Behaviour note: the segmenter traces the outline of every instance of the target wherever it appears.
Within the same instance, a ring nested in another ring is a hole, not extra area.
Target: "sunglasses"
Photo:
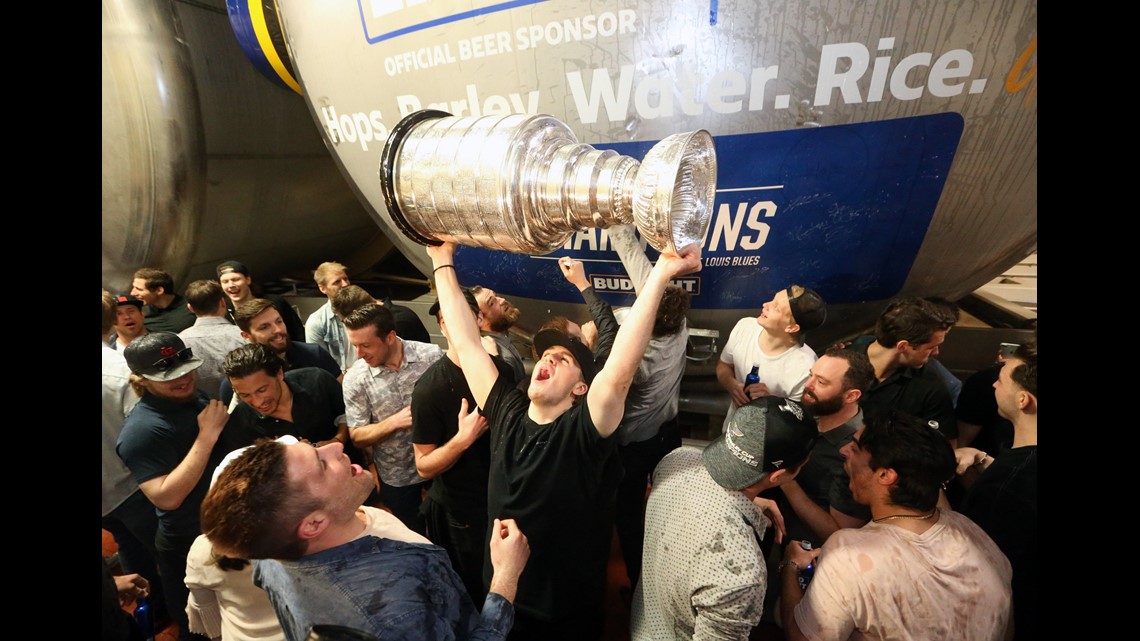
[[[158,371],[168,371],[179,363],[187,361],[193,357],[192,349],[187,347],[173,355],[159,359],[153,363],[152,368]]]

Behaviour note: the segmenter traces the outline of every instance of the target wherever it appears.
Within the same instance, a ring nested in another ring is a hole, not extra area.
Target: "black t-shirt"
[[[326,371],[312,367],[287,370],[283,377],[293,395],[292,410],[293,422],[269,416],[262,417],[251,407],[241,402],[234,409],[223,433],[229,451],[252,444],[256,439],[264,437],[276,438],[287,434],[306,439],[315,445],[319,442],[333,439],[337,434],[336,418],[345,414],[343,391],[340,383]],[[367,465],[367,459],[350,442],[344,449],[354,463]]]
[[[588,617],[601,612],[610,546],[616,489],[622,473],[615,437],[603,438],[594,426],[585,399],[552,422],[541,426],[526,416],[531,401],[507,378],[499,377],[488,397],[485,410],[491,430],[491,463],[488,498],[488,542],[494,518],[514,518],[528,539],[532,553],[519,581],[516,610],[545,622],[573,616]],[[484,565],[485,584],[489,585],[492,571],[489,554]]]
[[[198,392],[192,401],[178,402],[148,394],[144,395],[126,417],[116,445],[117,452],[140,485],[152,479],[171,474],[186,457],[192,448],[199,434],[198,415],[210,401],[205,394]],[[220,438],[212,449],[203,472],[181,504],[172,510],[155,509],[159,519],[159,532],[171,537],[194,537],[201,532],[199,517],[200,505],[208,490],[213,471],[228,451]]]
[[[948,440],[957,438],[958,432],[953,403],[946,385],[931,368],[913,368],[901,367],[883,382],[874,381],[871,387],[863,396],[860,403],[867,421],[885,412],[899,410],[928,422],[933,421],[937,423],[937,429]],[[874,340],[874,336],[865,336],[855,340],[849,348],[866,353],[868,347]]]
[[[1037,639],[1037,619],[1038,561],[1037,538],[1038,527],[1037,508],[1037,445],[1014,448],[1002,453],[979,477],[966,496],[960,511],[980,526],[994,541],[1010,561],[1013,572],[1013,591],[1015,626],[1018,639]]]
[[[833,507],[838,511],[851,517],[870,520],[870,509],[856,502],[851,494],[848,476],[844,468],[845,459],[839,450],[852,441],[854,434],[862,424],[861,416],[857,416],[858,421],[853,420],[822,434],[815,444],[810,456],[797,475],[795,479],[808,497],[825,511]],[[824,543],[815,534],[809,525],[799,517],[781,491],[779,497],[780,508],[785,520],[787,534],[784,540],[807,540],[817,547]]]
[[[1013,427],[1011,422],[999,415],[993,385],[998,378],[1002,365],[999,364],[976,372],[965,380],[959,396],[956,414],[958,420],[980,426],[980,432],[969,445],[985,452],[996,454],[1012,446],[1013,438]]]
[[[167,332],[178,333],[192,326],[196,321],[196,316],[188,309],[186,299],[176,294],[170,305],[164,308],[159,308],[149,305],[144,306],[141,310],[144,316],[144,324],[149,331],[154,332],[163,331]]]
[[[387,297],[381,300],[382,305],[392,313],[397,334],[401,339],[427,343],[431,343],[430,334],[417,314],[408,307],[393,303],[391,299]]]
[[[432,364],[421,376],[415,385],[411,401],[413,443],[442,446],[458,433],[458,415],[462,399],[467,398],[469,412],[477,410],[475,400],[461,369],[445,356]],[[490,463],[490,432],[487,431],[463,453],[453,466],[434,479],[428,493],[430,497],[464,520],[477,518],[481,524],[487,517],[487,488]],[[501,378],[513,376],[510,367],[500,359],[493,357]]]

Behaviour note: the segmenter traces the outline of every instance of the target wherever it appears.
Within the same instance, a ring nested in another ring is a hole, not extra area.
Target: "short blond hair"
[[[339,262],[323,262],[318,266],[313,275],[315,283],[319,286],[324,286],[329,276],[338,273],[347,273],[347,267]]]

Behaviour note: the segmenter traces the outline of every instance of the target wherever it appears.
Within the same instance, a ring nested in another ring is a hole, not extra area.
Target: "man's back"
[[[164,308],[159,308],[152,305],[143,306],[144,323],[149,331],[153,332],[164,331],[175,333],[181,332],[194,324],[196,317],[188,308],[186,299],[179,295],[175,295],[170,305]]]
[[[221,367],[226,355],[231,351],[246,344],[240,329],[221,316],[197,318],[195,324],[179,333],[185,344],[192,349],[195,356],[203,360],[203,364],[197,371],[197,388],[211,398],[217,398],[221,382],[224,377]]]
[[[794,613],[800,630],[810,639],[868,639],[964,641],[998,640],[1004,637],[1010,610],[1010,564],[991,539],[978,526],[961,514],[942,510],[939,521],[919,536],[889,523],[870,523],[862,528],[840,530],[828,540],[816,562],[815,576]]]
[[[961,511],[985,530],[1008,557],[1014,570],[1014,609],[1018,639],[1037,639],[1038,602],[1037,445],[1014,448],[1002,453],[981,475],[966,495]]]
[[[626,410],[618,434],[621,444],[641,441],[654,435],[660,426],[678,415],[679,389],[685,368],[685,354],[688,337],[687,324],[683,322],[680,330],[673,334],[651,338],[627,397]]]
[[[645,537],[642,576],[635,590],[631,614],[631,634],[633,641],[657,641],[698,638],[745,639],[761,617],[768,575],[758,541],[768,522],[757,507],[739,491],[727,490],[716,483],[704,468],[701,449],[685,445],[667,455],[656,468],[646,511]]]

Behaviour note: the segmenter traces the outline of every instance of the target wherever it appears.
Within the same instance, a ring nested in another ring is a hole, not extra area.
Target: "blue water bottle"
[[[753,363],[751,371],[746,375],[744,383],[745,388],[749,387],[749,386],[754,384],[758,384],[760,381],[758,370],[758,364]]]
[[[147,641],[154,641],[155,637],[152,609],[148,599],[144,597],[140,597],[137,601],[134,613],[134,618],[138,627],[143,634],[143,638]]]
[[[805,591],[813,576],[814,572],[814,559],[806,567],[801,569],[797,574],[797,579],[801,590]],[[801,548],[806,551],[810,551],[812,548],[811,542],[805,540],[801,540],[800,543]]]

